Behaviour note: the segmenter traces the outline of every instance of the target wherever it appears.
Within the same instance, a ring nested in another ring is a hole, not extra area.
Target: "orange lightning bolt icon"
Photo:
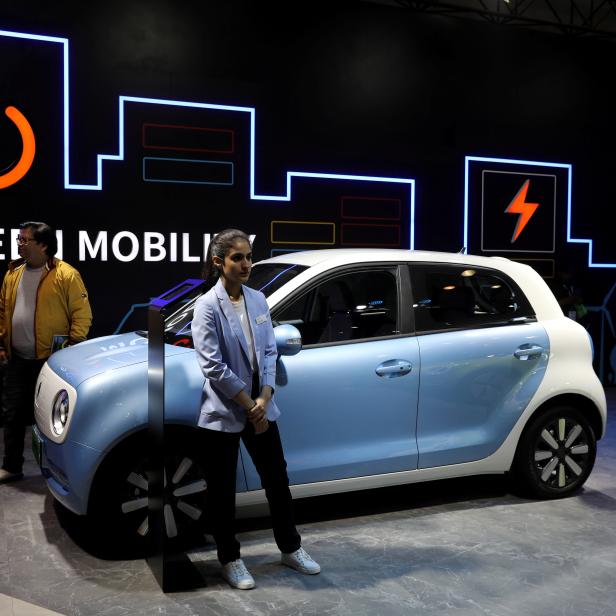
[[[527,179],[504,212],[514,214],[520,214],[511,240],[511,243],[515,242],[539,206],[539,203],[526,203],[526,197],[530,180]]]

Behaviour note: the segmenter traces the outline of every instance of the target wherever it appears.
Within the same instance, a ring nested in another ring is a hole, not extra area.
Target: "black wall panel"
[[[513,258],[539,258],[550,262],[544,273],[552,273],[555,261],[576,263],[587,304],[596,306],[597,332],[603,303],[609,308],[616,256],[607,219],[616,199],[614,183],[615,97],[609,84],[616,48],[614,42],[580,39],[359,3],[295,3],[294,10],[247,2],[123,2],[113,1],[84,3],[3,2],[0,17],[0,176],[14,165],[20,151],[20,136],[3,110],[13,104],[28,118],[36,137],[37,151],[32,167],[22,180],[0,191],[0,268],[4,271],[13,243],[10,230],[26,219],[43,219],[63,231],[63,257],[80,269],[90,290],[95,314],[94,336],[114,331],[133,304],[144,303],[180,279],[198,275],[208,235],[232,225],[256,235],[255,252],[259,258],[290,250],[346,245],[380,245],[456,251],[464,244],[465,156],[569,164],[551,171],[556,189],[553,253],[502,253]],[[469,252],[481,252],[480,217],[476,208],[481,175],[472,179],[467,240]],[[504,215],[494,223],[497,235],[509,237],[518,217]],[[69,178],[65,178],[64,103],[69,102]],[[495,164],[497,172],[541,175],[541,168]],[[9,36],[10,32],[66,39],[68,43]],[[67,48],[69,86],[64,99],[63,52]],[[119,155],[123,143],[123,160],[103,160],[97,168],[97,155]],[[589,269],[589,243],[571,243],[572,238],[592,239],[592,265]],[[571,182],[569,231],[567,235],[569,178]],[[287,178],[290,171],[313,176]],[[99,185],[100,191],[73,187]],[[410,211],[413,188],[415,215]]]

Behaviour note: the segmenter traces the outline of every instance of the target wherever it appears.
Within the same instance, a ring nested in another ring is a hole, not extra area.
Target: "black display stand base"
[[[187,555],[168,540],[164,516],[165,506],[171,507],[164,489],[165,467],[165,318],[176,312],[182,305],[201,294],[204,284],[203,280],[187,280],[159,297],[152,300],[148,312],[148,518],[150,553],[147,562],[163,593],[187,591],[205,586],[205,581]]]
[[[186,592],[205,587],[206,583],[194,563],[190,560],[186,554],[182,553],[170,554],[164,553],[148,559],[148,563],[161,589],[165,593]]]

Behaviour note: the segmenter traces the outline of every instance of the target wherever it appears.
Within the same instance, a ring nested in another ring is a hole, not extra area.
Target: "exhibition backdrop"
[[[84,3],[4,2],[0,10],[0,269],[16,256],[15,233],[21,220],[44,220],[59,230],[62,257],[80,269],[90,293],[95,317],[92,336],[142,325],[141,307],[181,279],[198,276],[211,233],[235,225],[255,236],[254,249],[257,259],[294,250],[372,246],[472,252],[524,260],[550,280],[559,267],[573,266],[590,314],[588,324],[597,348],[597,369],[605,382],[614,382],[616,356],[613,323],[616,258],[610,214],[616,203],[614,94],[610,84],[616,42],[580,39],[363,3],[294,3],[293,11],[251,2],[88,2]]]

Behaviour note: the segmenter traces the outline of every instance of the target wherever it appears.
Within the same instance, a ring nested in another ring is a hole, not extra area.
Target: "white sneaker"
[[[255,587],[255,583],[254,579],[246,567],[241,558],[226,564],[222,566],[222,575],[231,587],[239,589],[251,589]]]
[[[0,484],[8,483],[10,482],[19,480],[23,478],[23,473],[21,472],[17,473],[13,473],[1,468],[0,469]]]
[[[291,553],[281,553],[281,563],[294,569],[302,573],[311,575],[319,573],[321,569],[318,563],[317,564],[301,546],[299,549]]]

